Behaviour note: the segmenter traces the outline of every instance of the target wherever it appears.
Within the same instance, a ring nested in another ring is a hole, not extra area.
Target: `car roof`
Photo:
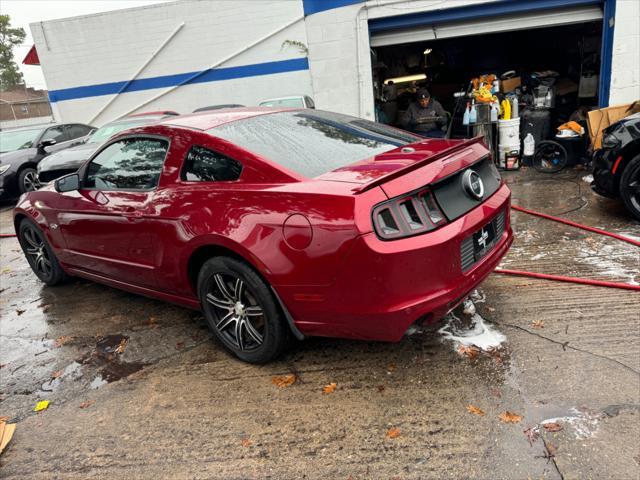
[[[290,108],[258,107],[244,107],[242,108],[234,108],[224,109],[194,113],[165,119],[158,123],[161,125],[176,126],[205,131],[223,124],[236,121],[261,115],[271,114],[286,111],[299,110]]]

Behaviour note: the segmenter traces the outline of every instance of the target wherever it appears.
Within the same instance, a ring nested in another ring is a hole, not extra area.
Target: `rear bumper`
[[[510,191],[504,184],[491,198],[453,222],[431,233],[394,241],[382,241],[372,233],[360,236],[347,256],[334,285],[321,287],[279,286],[277,290],[302,334],[387,341],[399,341],[409,326],[423,316],[435,321],[453,308],[494,270],[512,243],[509,209]],[[462,241],[497,217],[502,212],[506,213],[504,230],[489,252],[466,271],[462,270],[460,253]]]

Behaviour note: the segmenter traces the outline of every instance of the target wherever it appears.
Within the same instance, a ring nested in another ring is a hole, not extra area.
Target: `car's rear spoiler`
[[[368,183],[360,185],[352,189],[352,192],[358,194],[374,188],[413,171],[433,162],[453,155],[474,145],[483,141],[483,136],[478,136],[462,142],[448,149],[442,151],[438,153],[429,155],[422,159],[380,177]],[[413,146],[409,143],[402,148],[407,148]]]

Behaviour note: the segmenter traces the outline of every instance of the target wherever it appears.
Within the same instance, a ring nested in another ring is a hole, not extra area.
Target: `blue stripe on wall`
[[[49,91],[49,98],[52,103],[68,100],[90,97],[169,87],[234,79],[305,70],[309,69],[308,59],[306,57],[280,61],[269,62],[235,67],[218,68],[201,71],[132,80],[127,86],[128,81],[123,81],[69,88]]]
[[[338,8],[345,6],[350,5],[357,3],[362,3],[366,0],[303,0],[303,5],[304,15],[307,16],[327,10]]]

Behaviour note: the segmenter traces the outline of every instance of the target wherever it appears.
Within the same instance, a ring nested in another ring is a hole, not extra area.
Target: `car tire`
[[[624,169],[621,177],[619,189],[621,197],[627,210],[637,219],[640,220],[640,154],[638,154],[628,163]]]
[[[20,224],[18,230],[18,239],[27,260],[32,270],[41,281],[50,286],[56,285],[65,281],[68,277],[60,265],[50,245],[41,229],[32,221],[25,219]]]
[[[33,191],[37,190],[40,186],[36,169],[30,168],[23,168],[18,175],[17,180],[17,184],[20,195],[29,191]]]
[[[204,315],[210,328],[221,343],[238,358],[249,363],[259,364],[268,362],[278,357],[285,349],[289,342],[290,332],[276,301],[267,283],[250,267],[244,262],[225,256],[210,258],[203,264],[198,276],[197,289]]]

